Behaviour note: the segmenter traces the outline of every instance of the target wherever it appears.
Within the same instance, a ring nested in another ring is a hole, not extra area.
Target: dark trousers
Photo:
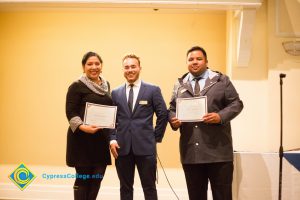
[[[233,169],[233,162],[219,162],[217,163],[193,164],[183,164],[183,167],[185,175],[188,191],[189,196],[189,200],[207,200],[207,196],[208,182],[209,181],[211,186],[212,194],[214,200],[232,200],[232,191]]]
[[[76,175],[77,177],[74,184],[74,199],[77,200],[96,200],[101,183],[102,180],[104,176],[106,168],[106,166],[99,166],[95,167],[75,167],[76,171]]]
[[[121,200],[133,200],[133,187],[134,181],[135,167],[136,165],[140,178],[143,189],[145,200],[157,200],[157,192],[155,183],[156,179],[156,155],[144,156],[135,156],[132,152],[128,155],[122,156],[118,156],[115,162],[118,175],[120,182],[120,192]]]

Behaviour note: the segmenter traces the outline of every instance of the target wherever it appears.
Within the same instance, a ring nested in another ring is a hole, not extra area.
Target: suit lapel
[[[201,96],[204,96],[210,89],[214,84],[218,82],[219,77],[215,77],[211,79],[208,77],[206,80],[205,85],[202,91],[200,92]]]
[[[124,102],[121,104],[123,104],[128,115],[131,115],[131,113],[129,109],[126,95],[126,84],[123,84],[125,85],[121,88],[120,95],[121,102]]]
[[[186,89],[192,96],[194,95],[192,86],[189,80],[189,76],[185,76],[184,78],[179,78],[178,80],[180,84],[181,82],[182,87]]]
[[[184,82],[183,87],[189,91],[192,95],[194,95],[191,83],[189,82],[191,81],[189,81],[185,83]]]

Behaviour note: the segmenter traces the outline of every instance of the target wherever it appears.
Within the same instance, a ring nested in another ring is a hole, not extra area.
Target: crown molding
[[[157,0],[152,0],[148,1],[144,0],[0,0],[0,6],[3,6],[3,4],[27,4],[25,5],[31,4],[37,6],[45,6],[50,4],[65,5],[77,5],[77,7],[84,6],[92,4],[98,7],[105,7],[132,8],[136,7],[149,8],[166,8],[173,9],[171,8],[180,9],[191,9],[226,10],[232,10],[248,8],[257,8],[261,6],[261,0],[237,0],[239,1],[231,0],[163,0],[165,1]]]

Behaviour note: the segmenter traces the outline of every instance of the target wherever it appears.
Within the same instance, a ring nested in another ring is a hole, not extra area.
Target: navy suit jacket
[[[127,104],[126,91],[126,86],[125,84],[113,90],[112,95],[113,102],[117,107],[117,120],[116,127],[111,136],[111,140],[116,140],[121,148],[117,150],[119,155],[128,155],[131,149],[134,155],[156,155],[156,142],[161,142],[168,122],[168,113],[165,102],[162,96],[160,88],[142,81],[133,112],[131,113]],[[157,118],[155,126],[155,129],[153,125],[153,116],[155,112]]]

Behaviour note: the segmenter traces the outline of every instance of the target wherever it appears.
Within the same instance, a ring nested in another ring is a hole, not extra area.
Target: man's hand
[[[203,122],[206,123],[219,123],[221,122],[221,118],[219,114],[217,113],[209,113],[203,116]]]
[[[171,124],[173,128],[177,129],[181,126],[181,122],[175,117],[173,117],[170,121]]]
[[[113,155],[116,160],[118,156],[117,149],[121,149],[120,148],[117,142],[114,142],[110,144],[110,148],[111,152]]]

